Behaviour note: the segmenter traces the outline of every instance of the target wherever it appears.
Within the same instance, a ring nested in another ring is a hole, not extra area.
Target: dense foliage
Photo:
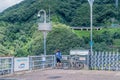
[[[54,53],[56,49],[60,49],[61,50],[63,54],[69,54],[69,51],[72,49],[79,49],[84,46],[83,45],[82,43],[84,43],[84,42],[81,38],[77,37],[78,36],[74,33],[72,31],[68,26],[60,24],[54,24],[53,27],[52,31],[48,33],[47,38],[47,54],[54,54]],[[42,35],[44,34],[39,34],[41,35],[41,39],[39,36],[39,39],[36,35],[36,38],[34,38],[32,43],[30,45],[32,46],[29,46],[28,50],[29,50],[31,54],[29,55],[38,55],[42,53],[43,53],[43,40]]]
[[[89,34],[90,36],[89,31],[76,31],[72,30],[68,27],[71,26],[81,26],[86,27],[90,25],[90,12],[89,5],[87,0],[24,0],[24,1],[5,10],[4,12],[0,13],[0,55],[2,56],[6,55],[11,56],[9,55],[19,56],[38,55],[43,54],[43,36],[41,32],[37,30],[38,25],[37,24],[39,20],[37,16],[38,11],[41,9],[47,10],[46,11],[48,15],[50,9],[51,20],[53,23],[53,29],[52,31],[48,33],[47,40],[47,54],[54,54],[54,52],[58,47],[62,52],[64,54],[69,54],[70,49],[89,49]],[[100,31],[94,31],[93,34],[94,47],[93,45],[94,50],[101,51],[107,51],[114,50],[112,51],[119,50],[120,48],[119,44],[120,42],[120,30],[118,27],[117,29],[111,28],[111,24],[115,26],[113,27],[117,27],[119,26],[120,18],[120,5],[116,6],[115,5],[115,0],[95,0],[93,7],[93,25],[95,26],[99,26],[107,28],[105,30],[104,28]],[[47,21],[49,20],[47,14]],[[68,25],[70,25],[69,26],[65,26]]]
[[[94,42],[93,45],[94,43],[93,48],[95,51],[116,51],[120,50],[120,43],[119,45],[120,39],[120,28],[108,28],[110,29],[106,28],[102,28],[104,29],[98,31],[94,30],[93,33],[93,41]],[[90,35],[89,33],[91,32],[87,31],[75,31],[75,32],[80,38],[82,35],[82,39],[83,38],[86,45],[84,48],[88,48],[87,47],[88,44],[89,46],[90,38],[89,34]]]
[[[24,0],[23,2],[10,8],[9,8],[1,14],[0,19],[0,20],[9,22],[13,23],[17,22],[22,23],[20,22],[36,21],[37,18],[36,13],[41,9],[45,9],[47,12],[48,13],[50,8],[50,10],[52,17],[52,21],[57,21],[73,26],[89,26],[90,12],[89,4],[87,0]],[[93,6],[93,16],[94,22],[93,20],[94,26],[108,26],[113,23],[116,24],[118,24],[120,21],[120,5],[115,5],[115,1],[117,0],[105,0],[99,1],[101,0],[95,0]]]

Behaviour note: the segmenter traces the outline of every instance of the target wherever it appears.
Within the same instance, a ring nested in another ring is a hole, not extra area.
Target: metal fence
[[[80,60],[82,61],[83,59],[84,64],[90,68],[88,69],[95,70],[109,70],[120,71],[120,55],[117,51],[116,54],[114,51],[113,53],[109,52],[93,52],[95,53],[84,56],[80,56]],[[45,56],[29,56],[29,70],[33,70],[47,68],[54,68],[56,65],[56,59],[54,55],[47,55]],[[0,57],[0,75],[9,74],[13,73],[14,71],[14,57]],[[64,62],[68,60],[70,56],[71,55],[63,55],[63,60]],[[65,65],[67,65],[66,63]]]
[[[120,54],[117,52],[94,52],[94,53],[89,55],[89,68],[92,70],[107,70],[120,71]]]
[[[55,67],[55,61],[56,63],[55,58],[55,56],[53,55],[48,55],[46,56],[29,56],[30,66],[30,70],[40,69],[45,68],[50,68]]]
[[[84,64],[84,68],[81,69],[88,69],[89,63],[89,55],[63,55],[62,58],[62,63],[64,68],[66,68],[71,67],[68,65],[71,65],[71,61],[72,59],[76,59],[82,63]]]
[[[29,58],[29,70],[41,69],[46,68],[51,68],[55,67],[56,61],[55,60],[55,56],[53,55],[47,55],[45,56],[31,56],[27,57]],[[12,57],[0,57],[0,75],[2,75],[14,73],[14,67],[15,69],[14,65],[15,66],[14,62],[15,64],[14,59],[16,58]],[[17,64],[16,66],[18,66]]]
[[[13,57],[0,57],[0,75],[3,75],[13,73]]]

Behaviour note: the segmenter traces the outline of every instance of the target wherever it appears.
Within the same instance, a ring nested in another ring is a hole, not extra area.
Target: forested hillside
[[[19,22],[17,23],[32,21],[36,21],[37,17],[36,15],[39,10],[41,9],[45,9],[47,12],[48,13],[49,8],[50,8],[52,19],[53,21],[57,21],[60,22],[65,23],[72,26],[89,26],[89,5],[87,0],[26,0],[21,3],[10,8],[9,8],[1,14],[0,19],[0,20],[9,22],[14,23]],[[109,24],[112,23],[112,22],[113,17],[115,20],[113,22],[118,23],[119,21],[120,23],[120,8],[119,8],[120,6],[117,7],[115,4],[115,0],[105,0],[99,1],[101,0],[96,0],[94,1],[93,10],[93,17],[94,21],[93,21],[95,26],[104,26]]]
[[[50,54],[54,54],[54,50],[58,48],[60,48],[61,51],[62,49],[63,54],[69,54],[69,50],[72,49],[89,49],[89,36],[89,32],[83,31],[74,31],[69,28],[71,26],[78,26],[89,27],[90,23],[90,14],[89,5],[87,0],[25,0],[19,4],[13,6],[0,13],[0,55],[5,55],[10,56],[8,55],[20,56],[35,55],[39,55],[43,53],[43,37],[41,32],[37,30],[39,20],[37,16],[38,11],[42,9],[46,10],[47,14],[49,14],[49,10],[50,10],[51,20],[53,28],[53,30],[52,31],[48,33],[47,40],[47,53]],[[115,50],[119,49],[120,37],[120,32],[119,28],[117,30],[113,28],[110,28],[112,24],[118,24],[113,27],[120,27],[119,26],[120,18],[120,5],[115,5],[115,0],[95,0],[93,7],[93,25],[96,26],[106,28],[106,29],[99,32],[94,31],[93,35],[94,45],[94,50]],[[105,48],[101,48],[102,46],[106,46]],[[84,33],[88,33],[88,34],[84,35]]]

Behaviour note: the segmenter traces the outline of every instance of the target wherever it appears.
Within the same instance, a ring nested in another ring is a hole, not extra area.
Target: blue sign
[[[93,42],[91,40],[90,42],[90,46],[93,46]]]

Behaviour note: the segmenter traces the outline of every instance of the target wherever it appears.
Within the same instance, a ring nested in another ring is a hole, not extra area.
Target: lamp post
[[[44,22],[42,23],[38,23],[38,30],[42,31],[43,32],[44,40],[44,56],[46,56],[46,37],[48,32],[51,31],[52,27],[49,21],[47,24],[46,17],[46,11],[42,9],[42,11],[41,9],[38,13],[38,17],[42,16],[41,15],[42,12],[44,16],[43,19],[44,17]],[[49,17],[50,17],[50,16],[49,15]]]
[[[92,54],[93,49],[92,51],[93,47],[92,34],[92,27],[93,23],[92,19],[93,21],[92,16],[93,9],[92,8],[94,0],[88,0],[90,7],[90,30],[91,28],[90,35],[90,53]]]
[[[38,30],[42,31],[43,32],[44,40],[44,56],[43,54],[42,59],[43,65],[42,63],[43,67],[43,70],[45,68],[46,54],[46,42],[47,32],[51,31],[52,29],[52,25],[51,27],[50,20],[47,24],[46,17],[46,11],[44,10],[40,10],[38,13],[38,17],[42,16],[41,15],[42,12],[44,15],[43,19],[44,17],[43,21],[44,20],[42,23],[38,23]],[[50,15],[49,16],[50,18]]]

